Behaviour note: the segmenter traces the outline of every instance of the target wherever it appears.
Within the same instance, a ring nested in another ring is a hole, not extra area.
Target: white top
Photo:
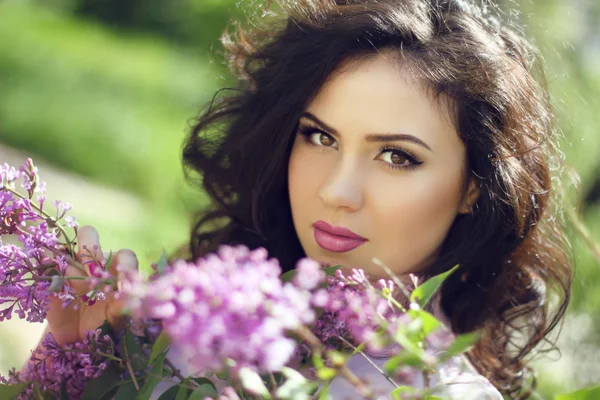
[[[448,361],[434,374],[430,376],[430,388],[440,388],[433,394],[443,399],[458,400],[503,400],[502,395],[489,381],[474,370],[464,355],[460,355],[452,358]],[[348,368],[360,378],[370,384],[377,394],[377,399],[392,399],[391,392],[397,387],[383,375],[360,353],[351,357],[346,364]],[[340,376],[336,376],[331,383],[329,391],[334,400],[347,400],[362,399],[346,379]],[[416,374],[409,382],[395,381],[400,386],[408,386],[420,389],[425,388],[422,374]],[[382,369],[387,359],[368,357],[372,362]]]

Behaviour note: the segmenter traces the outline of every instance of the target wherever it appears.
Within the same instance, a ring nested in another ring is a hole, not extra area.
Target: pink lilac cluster
[[[347,277],[339,269],[334,276],[328,278],[328,286],[317,291],[313,298],[314,305],[322,308],[323,312],[312,328],[314,334],[331,349],[339,349],[347,341],[356,346],[361,343],[366,343],[365,352],[371,356],[390,358],[401,350],[401,346],[391,339],[399,329],[406,328],[413,320],[410,314],[399,309],[388,300],[384,294],[393,295],[395,286],[392,280],[378,280],[376,289],[369,283],[363,271],[354,269]],[[426,337],[423,344],[428,362],[432,365],[436,364],[439,356],[445,353],[456,337],[448,327],[441,325]],[[420,370],[409,366],[401,366],[394,371],[393,376],[396,381],[409,386],[414,386],[421,375]],[[307,359],[312,351],[304,342],[298,349],[297,356]],[[375,334],[381,327],[385,327],[383,336]],[[448,363],[457,362],[451,358]],[[414,285],[407,290],[414,289],[416,283]]]
[[[399,313],[380,293],[383,289],[393,291],[393,282],[383,280],[379,281],[380,290],[376,290],[369,282],[363,270],[355,269],[349,275],[345,276],[341,270],[337,270],[334,276],[328,278],[328,287],[317,290],[314,296],[313,305],[323,309],[323,312],[313,327],[313,332],[326,344],[333,346],[339,345],[338,338],[343,338],[355,344],[366,342],[373,348],[377,348],[376,331],[380,326],[382,321],[392,322],[398,317]]]
[[[7,379],[0,376],[0,383],[11,384],[24,382],[29,384],[17,399],[22,400],[33,398],[34,383],[43,392],[50,391],[57,399],[61,391],[61,384],[69,399],[80,399],[90,379],[98,378],[107,367],[109,360],[105,355],[113,355],[114,346],[110,337],[99,330],[86,332],[86,340],[60,346],[51,333],[45,335],[40,346],[34,351],[24,371],[20,373],[12,371]]]
[[[162,275],[148,282],[132,271],[124,271],[126,278],[122,285],[122,292],[127,295],[130,310],[136,318],[151,318],[161,320],[164,331],[172,341],[171,351],[190,375],[203,375],[207,370],[218,371],[229,368],[235,372],[244,367],[261,372],[282,370],[295,350],[296,342],[285,335],[314,321],[315,313],[311,306],[312,292],[326,277],[317,262],[306,259],[299,261],[293,281],[284,283],[280,279],[281,269],[277,260],[269,257],[264,247],[251,251],[245,246],[228,246],[222,245],[215,254],[210,254],[194,263],[179,260],[170,265]]]
[[[6,164],[0,166],[0,321],[11,318],[13,313],[32,322],[43,322],[49,306],[50,297],[54,293],[70,294],[70,287],[60,278],[51,278],[47,272],[54,271],[62,275],[68,264],[65,258],[64,245],[59,242],[60,233],[57,224],[64,219],[67,227],[78,228],[75,219],[65,215],[71,208],[71,204],[54,201],[55,215],[50,215],[44,207],[45,199],[45,183],[39,180],[37,168],[29,158],[26,164],[17,169]],[[3,244],[1,237],[14,238],[12,241],[20,244]],[[22,184],[16,188],[20,179]]]

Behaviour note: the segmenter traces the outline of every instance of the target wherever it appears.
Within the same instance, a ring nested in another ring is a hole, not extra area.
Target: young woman
[[[239,81],[237,87],[220,91],[197,122],[186,143],[182,158],[189,172],[197,172],[213,203],[197,222],[191,238],[191,259],[202,256],[224,243],[266,248],[288,270],[305,255],[325,264],[364,269],[373,280],[386,275],[372,260],[375,256],[401,278],[413,273],[423,279],[461,265],[442,286],[436,312],[456,334],[481,330],[484,338],[467,355],[483,381],[492,383],[502,394],[523,399],[531,385],[526,358],[563,316],[569,298],[572,273],[565,240],[553,204],[551,169],[559,158],[554,140],[556,127],[534,48],[514,29],[500,23],[490,11],[463,0],[279,0],[280,13],[269,13],[250,31],[223,36],[228,60]],[[49,315],[49,329],[62,343],[78,338],[83,330],[97,327],[105,318],[119,326],[119,304],[110,302],[78,311],[57,309]],[[98,244],[97,234],[92,228],[81,228],[80,245]],[[124,250],[117,254],[117,263],[136,265],[135,254]],[[501,398],[496,390],[486,387],[475,398]]]

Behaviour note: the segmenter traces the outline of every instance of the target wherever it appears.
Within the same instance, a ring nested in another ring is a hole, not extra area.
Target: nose
[[[324,185],[320,188],[318,196],[324,205],[335,210],[344,210],[348,212],[353,212],[358,210],[363,206],[364,197],[361,177],[356,166],[340,163],[331,172],[329,178],[325,181]]]

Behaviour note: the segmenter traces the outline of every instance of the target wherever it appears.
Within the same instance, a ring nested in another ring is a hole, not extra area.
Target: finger
[[[104,261],[104,256],[101,249],[98,232],[92,226],[84,226],[79,229],[77,234],[78,244],[77,258],[79,259],[81,263],[85,265],[87,274],[90,276],[97,276],[96,269],[101,268],[101,267],[98,263]]]
[[[119,276],[119,271],[136,271],[138,268],[138,260],[136,254],[132,250],[126,249],[122,249],[113,254],[112,261],[110,265],[108,270],[111,274],[115,276]]]
[[[121,249],[113,255],[112,261],[109,267],[109,271],[112,275],[117,276],[117,283],[120,290],[122,285],[120,283],[124,276],[125,271],[138,271],[138,260],[136,255],[133,251],[126,249]],[[126,324],[129,317],[123,313],[127,300],[124,296],[111,297],[106,312],[108,321],[114,329],[119,330],[123,328]]]
[[[83,294],[89,291],[89,283],[85,280],[73,280],[69,280],[69,284],[73,290],[78,294]],[[77,268],[73,266],[68,266],[65,271],[64,275],[67,277],[83,277],[88,276],[84,272]]]
[[[130,316],[124,314],[124,310],[127,302],[126,298],[121,296],[117,297],[111,296],[106,309],[106,319],[109,324],[116,330],[114,331],[119,331],[125,327]]]

